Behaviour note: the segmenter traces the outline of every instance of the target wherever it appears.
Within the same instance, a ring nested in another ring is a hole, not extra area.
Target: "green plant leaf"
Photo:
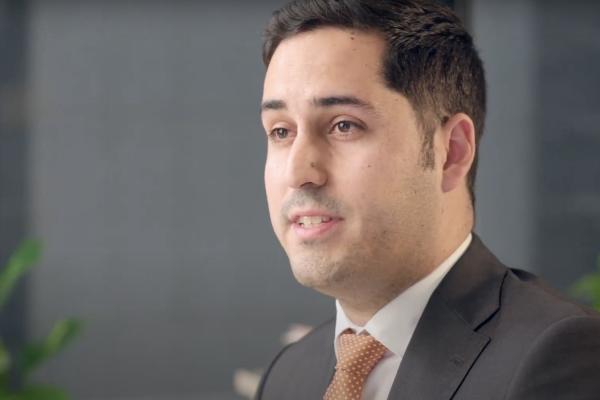
[[[27,345],[21,355],[21,371],[25,376],[31,373],[37,367],[45,361],[55,355],[67,346],[79,333],[83,326],[81,321],[74,319],[66,319],[56,323],[47,337],[42,342]]]
[[[22,391],[11,396],[6,400],[68,400],[69,396],[64,391],[57,388],[51,386],[41,385],[30,385],[25,387]]]
[[[8,351],[0,338],[0,377],[8,373],[9,369],[11,365],[11,360],[10,355]]]
[[[580,295],[592,300],[600,296],[600,274],[593,275],[588,275],[579,280],[575,285],[573,290],[576,295]]]
[[[590,302],[594,308],[600,311],[600,256],[598,256],[597,267],[597,272],[587,275],[578,280],[571,288],[571,293],[575,296]]]
[[[0,399],[4,398],[8,391],[9,380],[9,376],[11,364],[11,358],[9,353],[5,346],[0,337]]]
[[[16,250],[0,273],[0,310],[6,305],[11,294],[19,280],[29,269],[39,261],[41,253],[41,245],[39,241],[33,240],[26,240]]]

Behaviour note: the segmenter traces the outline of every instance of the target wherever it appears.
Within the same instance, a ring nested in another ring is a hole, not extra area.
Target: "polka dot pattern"
[[[324,396],[324,400],[360,400],[364,384],[368,376],[377,363],[382,359],[387,350],[385,346],[369,335],[356,335],[353,331],[349,330],[340,335],[338,345],[338,357],[335,375]]]

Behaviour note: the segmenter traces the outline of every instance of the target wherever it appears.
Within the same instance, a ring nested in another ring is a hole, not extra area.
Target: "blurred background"
[[[316,324],[333,315],[333,301],[296,284],[268,221],[262,174],[266,145],[258,114],[264,70],[260,55],[262,30],[272,12],[284,1],[182,1],[0,0],[0,266],[25,237],[38,237],[45,245],[41,263],[18,288],[0,319],[0,331],[11,349],[47,333],[55,320],[72,315],[85,321],[85,331],[69,348],[38,371],[35,379],[62,387],[78,400],[135,400],[240,399],[232,386],[236,369],[253,370],[266,366],[280,347],[280,337],[291,323]],[[466,0],[449,2],[464,18],[475,39],[486,68],[489,88],[489,112],[481,152],[477,191],[477,232],[505,263],[536,272],[564,292],[581,276],[594,270],[600,244],[600,1]]]

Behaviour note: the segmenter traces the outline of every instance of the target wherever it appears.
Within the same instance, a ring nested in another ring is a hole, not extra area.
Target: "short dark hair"
[[[383,35],[387,42],[388,50],[383,61],[383,74],[386,84],[406,97],[411,103],[416,112],[423,131],[423,165],[430,168],[434,167],[433,136],[437,124],[443,123],[452,115],[463,112],[470,116],[474,122],[477,147],[483,132],[486,107],[486,87],[483,66],[471,37],[458,17],[451,9],[433,1],[414,0],[295,0],[275,11],[266,29],[263,47],[263,61],[267,67],[277,47],[284,39],[297,34],[328,26],[377,32]],[[468,188],[473,205],[475,201],[474,188],[477,166],[477,153],[468,177]]]

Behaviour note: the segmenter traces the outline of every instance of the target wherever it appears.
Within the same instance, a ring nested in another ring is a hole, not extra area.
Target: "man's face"
[[[385,41],[376,34],[333,28],[322,28],[297,35],[283,41],[274,53],[265,78],[261,119],[268,137],[268,152],[265,169],[265,183],[271,221],[277,237],[288,255],[296,279],[301,283],[338,298],[347,297],[356,290],[372,292],[403,289],[420,276],[421,255],[425,253],[438,221],[441,194],[438,168],[428,169],[422,167],[422,136],[413,108],[405,97],[386,87],[382,74],[382,57],[386,50]]]

